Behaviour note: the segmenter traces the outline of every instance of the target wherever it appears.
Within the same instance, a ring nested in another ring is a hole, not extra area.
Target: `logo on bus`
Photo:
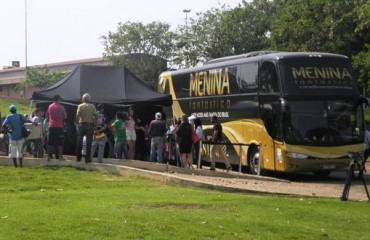
[[[190,82],[189,89],[189,97],[217,96],[226,95],[230,95],[230,89],[229,72],[227,67],[223,69],[216,69],[207,71],[203,71],[190,74],[189,78]],[[191,110],[205,110],[226,109],[230,108],[231,104],[230,99],[220,98],[210,100],[201,99],[195,99],[189,102]]]
[[[189,96],[206,96],[219,95],[230,94],[230,85],[229,81],[228,68],[223,69],[219,69],[207,71],[198,72],[194,74],[190,74],[190,81]]]
[[[294,80],[295,84],[301,87],[319,88],[323,87],[333,88],[331,87],[340,88],[345,88],[352,87],[356,84],[347,68],[342,68],[336,67],[338,68],[328,67],[302,67],[298,68],[292,67],[292,73]]]

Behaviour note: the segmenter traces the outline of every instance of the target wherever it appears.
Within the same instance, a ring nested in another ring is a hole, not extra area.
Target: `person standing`
[[[104,105],[102,104],[98,104],[97,107],[97,113],[95,119],[94,135],[92,145],[91,158],[93,158],[95,152],[98,146],[98,162],[101,163],[103,162],[103,159],[105,147],[107,140],[106,132],[108,125],[108,119],[106,115],[104,113]]]
[[[368,157],[369,159],[370,153],[370,135],[369,124],[366,124],[365,137],[365,149],[363,155],[364,159],[363,160],[363,166],[365,167]],[[359,174],[358,178],[362,178],[363,176],[363,172],[365,171],[366,173],[366,168],[364,168],[364,171],[360,171]]]
[[[224,151],[223,150],[223,145],[219,143],[223,143],[225,142],[222,135],[223,135],[223,131],[222,126],[218,121],[218,119],[216,115],[212,116],[211,120],[213,124],[213,129],[212,142],[214,143],[211,148],[211,166],[210,170],[215,170],[216,161],[215,160],[216,156],[216,152],[222,158],[226,166],[226,170],[229,171],[233,168],[232,167]]]
[[[45,112],[44,111],[42,108],[37,108],[33,113],[30,121],[36,125],[35,127],[37,127],[38,124],[40,126],[38,126],[41,130],[41,134],[39,137],[34,140],[37,141],[37,144],[31,143],[26,147],[34,147],[35,149],[33,156],[36,158],[41,158],[43,157],[44,145],[45,145],[44,138],[45,134],[43,130],[42,124],[43,124]],[[31,145],[35,144],[34,145],[34,146]],[[38,147],[41,146],[43,147]]]
[[[8,132],[10,132],[9,143],[10,141],[9,149],[10,147],[10,156],[13,160],[14,167],[18,167],[17,162],[17,157],[19,160],[19,164],[21,168],[22,166],[23,154],[22,150],[24,142],[24,139],[22,135],[22,126],[25,122],[29,122],[28,121],[23,115],[19,114],[16,113],[16,106],[14,105],[10,105],[9,110],[11,114],[6,117],[2,125],[4,129],[8,129]]]
[[[151,121],[150,125],[149,126],[148,132],[151,138],[151,142],[150,161],[153,162],[154,162],[155,155],[157,158],[157,162],[162,163],[163,163],[163,153],[164,141],[166,133],[166,126],[164,122],[162,120],[162,114],[158,111],[155,115],[155,119]]]
[[[77,162],[80,162],[82,158],[82,151],[83,141],[84,135],[86,138],[86,146],[85,163],[92,162],[91,155],[91,151],[93,135],[93,125],[96,112],[96,109],[94,105],[90,103],[91,97],[89,93],[85,93],[82,97],[82,103],[78,105],[76,116],[77,129],[78,133],[77,144],[77,153],[76,151]]]
[[[188,118],[184,113],[181,117],[181,122],[177,129],[176,130],[176,135],[178,136],[179,140],[178,142],[179,146],[179,150],[183,167],[191,168],[192,166],[192,156],[191,152],[192,148],[192,127],[188,120]]]
[[[126,125],[124,119],[124,114],[120,111],[116,113],[116,118],[111,125],[111,128],[113,132],[114,136],[114,151],[116,159],[127,159],[128,155],[127,150],[127,148]]]
[[[195,162],[197,165],[199,156],[200,148],[200,143],[203,136],[203,132],[202,125],[200,118],[195,118],[194,121],[194,126],[195,132],[199,139],[195,144],[194,142],[195,158]]]
[[[135,155],[136,139],[137,138],[136,131],[136,126],[137,120],[136,116],[134,112],[134,108],[133,107],[129,107],[128,110],[128,117],[126,127],[126,134],[128,146],[128,159],[135,159]]]
[[[148,151],[146,140],[147,140],[146,135],[147,135],[144,122],[139,119],[137,119],[137,127],[140,129],[137,129],[136,136],[136,144],[135,148],[136,150],[135,155],[135,159],[147,161]]]
[[[49,105],[46,114],[46,118],[48,122],[48,126],[47,147],[47,155],[48,153],[47,159],[49,162],[52,157],[52,153],[54,149],[56,159],[63,160],[65,159],[62,157],[63,151],[64,135],[63,126],[64,122],[67,118],[67,114],[65,108],[61,104],[61,98],[58,94],[53,97],[53,103]]]
[[[43,123],[44,117],[44,110],[40,108],[37,108],[34,112],[32,116],[32,120],[31,118],[32,123],[41,124]]]

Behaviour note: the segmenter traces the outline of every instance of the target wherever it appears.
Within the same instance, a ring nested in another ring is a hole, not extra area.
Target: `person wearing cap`
[[[98,162],[101,163],[103,162],[103,159],[106,141],[107,141],[106,132],[108,125],[108,119],[106,115],[104,113],[104,105],[102,104],[98,104],[97,107],[97,113],[95,118],[94,131],[94,135],[92,145],[91,157],[93,158],[95,152],[98,146]]]
[[[29,122],[23,115],[19,114],[16,113],[17,110],[15,105],[10,105],[9,110],[11,114],[6,117],[2,125],[4,129],[9,129],[8,131],[10,134],[9,140],[10,144],[9,146],[10,150],[10,156],[13,160],[14,167],[18,167],[17,161],[17,157],[19,160],[19,164],[21,168],[22,166],[23,155],[22,148],[24,143],[24,139],[22,135],[22,126],[25,122]]]
[[[93,136],[93,128],[94,120],[96,112],[96,109],[94,105],[90,103],[91,97],[89,93],[85,93],[82,97],[82,103],[78,105],[76,116],[77,132],[78,130],[77,147],[76,158],[77,162],[80,162],[82,158],[82,153],[83,141],[84,135],[86,138],[86,148],[85,163],[92,162],[91,156],[91,152]]]
[[[155,119],[151,121],[149,127],[148,131],[149,135],[151,138],[151,142],[150,161],[153,162],[154,162],[155,155],[157,158],[157,162],[162,163],[163,163],[163,153],[164,141],[166,134],[167,129],[165,124],[162,120],[162,114],[158,111],[155,115]]]
[[[222,158],[226,166],[226,170],[229,171],[233,168],[232,167],[223,149],[223,145],[219,143],[223,143],[225,142],[223,138],[223,131],[222,126],[218,121],[218,119],[216,115],[212,116],[211,120],[213,124],[213,129],[212,142],[215,143],[211,148],[211,166],[210,170],[215,170],[216,161],[215,160],[216,156],[216,152]]]
[[[48,123],[47,140],[47,159],[49,162],[52,157],[52,152],[54,151],[56,159],[64,160],[63,154],[64,134],[63,128],[64,126],[64,122],[67,118],[67,114],[65,109],[63,105],[61,105],[61,99],[60,95],[53,95],[53,103],[49,105],[49,106],[46,112],[46,119]]]

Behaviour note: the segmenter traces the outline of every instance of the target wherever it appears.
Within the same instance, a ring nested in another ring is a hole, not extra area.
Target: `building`
[[[11,67],[4,67],[0,72],[0,97],[12,98],[21,99],[30,99],[34,91],[40,90],[39,88],[33,87],[28,88],[23,91],[15,91],[14,88],[17,84],[25,80],[26,72],[25,67],[19,67],[19,62],[13,61]],[[101,56],[97,58],[83,59],[79,60],[62,62],[31,66],[29,67],[47,67],[50,71],[61,72],[71,72],[76,66],[81,64],[100,65],[109,65],[106,61],[105,62]]]

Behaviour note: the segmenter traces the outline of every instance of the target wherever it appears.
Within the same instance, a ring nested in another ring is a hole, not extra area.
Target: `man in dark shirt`
[[[151,143],[150,160],[151,162],[155,162],[154,161],[155,156],[157,156],[157,162],[162,163],[163,163],[163,149],[164,141],[166,133],[166,126],[164,122],[162,120],[162,114],[158,111],[155,115],[155,120],[152,120],[149,126],[149,134],[151,138]]]
[[[216,161],[215,159],[216,155],[216,151],[218,154],[223,160],[226,166],[226,170],[228,171],[232,169],[232,167],[223,149],[223,145],[218,143],[222,143],[226,141],[223,140],[223,132],[222,127],[218,120],[217,116],[212,116],[211,120],[214,125],[213,126],[213,133],[212,140],[215,144],[211,146],[211,166],[210,170],[215,170]]]

